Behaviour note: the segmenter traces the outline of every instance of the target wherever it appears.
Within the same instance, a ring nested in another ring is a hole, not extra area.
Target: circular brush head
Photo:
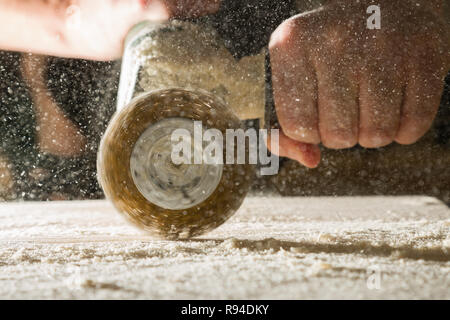
[[[207,232],[219,226],[232,216],[240,206],[248,191],[254,176],[254,169],[252,165],[219,163],[215,164],[194,164],[194,153],[202,151],[205,142],[193,142],[192,159],[187,159],[186,163],[174,163],[171,156],[173,144],[171,137],[174,130],[181,129],[188,133],[190,138],[194,138],[194,121],[201,121],[202,130],[213,128],[219,130],[225,138],[227,129],[240,129],[242,124],[233,112],[217,99],[205,92],[176,89],[164,89],[146,93],[132,100],[128,106],[114,115],[102,139],[99,151],[97,164],[98,178],[106,196],[120,212],[136,225],[148,231],[156,237],[169,239],[190,238]],[[224,147],[222,159],[226,159]],[[237,155],[237,144],[233,153]]]

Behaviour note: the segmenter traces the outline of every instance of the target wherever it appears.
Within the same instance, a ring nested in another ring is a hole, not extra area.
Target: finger
[[[277,155],[281,157],[287,157],[300,163],[309,168],[313,168],[317,167],[320,161],[321,154],[318,145],[308,144],[304,143],[291,139],[285,135],[281,130],[279,133],[278,146],[278,150]],[[270,151],[271,147],[276,145],[277,141],[274,141],[269,135],[268,139],[269,143],[265,142]]]
[[[359,144],[364,147],[369,148],[376,148],[385,146],[389,144],[394,140],[398,130],[400,122],[400,113],[403,97],[404,82],[401,61],[397,61],[395,57],[391,57],[387,54],[383,53],[375,61],[371,61],[371,65],[366,66],[360,76],[360,86],[359,103],[360,109],[359,122]]]
[[[425,35],[412,40],[410,46],[416,49],[406,51],[406,56],[408,75],[404,102],[402,108],[401,121],[399,130],[396,137],[396,141],[401,144],[410,144],[416,142],[420,137],[426,133],[431,126],[438,109],[443,91],[444,79],[447,74],[448,68],[448,59],[450,55],[448,51],[448,43],[443,43],[441,39],[432,35],[428,37],[428,41],[424,41]],[[423,44],[417,47],[417,43]]]
[[[406,89],[404,102],[402,110],[400,126],[397,134],[395,138],[396,142],[403,144],[411,144],[415,142],[427,132],[431,126],[439,107],[444,85],[444,75],[439,75],[439,72],[427,71],[421,72],[415,68],[411,73]]]
[[[358,89],[356,81],[347,67],[346,63],[338,58],[341,55],[334,55],[335,59],[327,59],[327,61],[317,61],[316,66],[318,82],[318,100],[319,122],[319,130],[322,143],[325,147],[336,149],[349,148],[355,145],[358,141],[358,129],[359,109],[357,100],[358,96]]]
[[[278,119],[285,135],[292,139],[303,142],[317,144],[321,141],[318,129],[317,96],[317,87],[315,73],[312,66],[308,61],[308,57],[306,48],[307,42],[303,40],[304,32],[298,20],[290,19],[286,21],[273,33],[269,44],[274,97]]]

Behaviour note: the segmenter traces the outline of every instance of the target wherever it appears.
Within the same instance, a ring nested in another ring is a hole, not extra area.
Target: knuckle
[[[291,39],[294,33],[292,23],[288,22],[284,22],[273,32],[270,38],[269,45],[269,49],[272,50],[280,47],[287,44]]]

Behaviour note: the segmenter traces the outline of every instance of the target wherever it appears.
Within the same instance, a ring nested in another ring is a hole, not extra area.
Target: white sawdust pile
[[[129,298],[168,299],[175,298],[214,299],[229,298],[233,299],[362,298],[450,298],[450,209],[431,197],[355,197],[351,198],[248,198],[239,212],[228,222],[213,232],[199,239],[180,242],[154,240],[125,223],[106,201],[101,201],[0,204],[0,298]]]

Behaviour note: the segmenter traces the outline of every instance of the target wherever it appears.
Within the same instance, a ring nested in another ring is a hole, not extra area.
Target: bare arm
[[[135,24],[143,20],[164,20],[176,16],[194,16],[206,14],[216,11],[219,6],[219,0],[94,0],[22,0],[16,1],[0,0],[0,49],[20,51],[76,58],[83,58],[97,60],[110,60],[120,57],[124,38],[129,29]]]

